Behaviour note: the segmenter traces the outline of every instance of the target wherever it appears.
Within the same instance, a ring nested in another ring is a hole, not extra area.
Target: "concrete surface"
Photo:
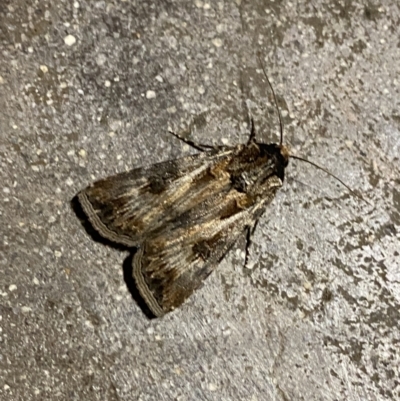
[[[0,400],[399,400],[400,322],[400,182],[399,3],[395,1],[205,1],[124,1],[2,0],[0,4],[0,155],[1,170],[0,321]],[[200,142],[234,144],[247,139],[247,107],[255,117],[260,141],[277,141],[278,121],[257,62],[256,51],[260,51],[276,91],[285,121],[285,139],[294,154],[305,156],[336,174],[367,200],[362,201],[325,174],[302,162],[290,162],[284,187],[259,224],[251,251],[251,268],[243,268],[243,241],[238,244],[203,287],[179,310],[161,319],[149,320],[131,295],[126,265],[129,253],[95,242],[85,230],[69,203],[75,194],[93,180],[137,166],[185,155],[192,151],[167,134],[168,127],[178,132],[192,126],[192,137]]]

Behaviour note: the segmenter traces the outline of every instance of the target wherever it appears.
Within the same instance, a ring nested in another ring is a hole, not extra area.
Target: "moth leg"
[[[172,131],[168,131],[169,133],[178,139],[199,151],[204,151],[212,149],[215,149],[215,147],[211,145],[198,144],[194,142],[179,135]]]
[[[247,143],[248,145],[253,142],[255,142],[256,136],[256,134],[253,116],[249,115],[250,121],[250,135]]]
[[[247,102],[244,102],[245,108],[246,106],[248,120],[250,127],[250,133],[249,138],[247,142],[247,146],[248,145],[256,140],[256,133],[254,121],[251,111],[247,104]]]
[[[245,256],[245,260],[244,265],[246,268],[248,264],[249,254],[249,248],[251,244],[253,235],[258,224],[258,220],[256,220],[253,225],[252,227],[248,227],[247,230],[246,241]]]

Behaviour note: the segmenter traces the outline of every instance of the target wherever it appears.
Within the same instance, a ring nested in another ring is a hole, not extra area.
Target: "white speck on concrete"
[[[105,63],[107,59],[107,57],[102,53],[101,53],[97,55],[96,60],[96,64],[99,66],[103,66]]]
[[[225,31],[225,25],[223,24],[218,24],[216,27],[216,31],[219,33],[221,33]]]
[[[146,93],[146,97],[147,99],[151,99],[156,98],[156,94],[155,91],[151,90],[148,90]]]
[[[222,46],[223,44],[222,40],[220,38],[216,38],[212,40],[213,45],[218,48]]]
[[[222,335],[223,333],[223,336],[227,337],[231,335],[232,334],[232,330],[230,328],[226,328],[228,329],[223,330]]]
[[[84,324],[85,324],[85,326],[91,329],[94,329],[94,327],[92,323],[88,320],[86,320]]]
[[[76,38],[72,35],[68,35],[64,38],[64,42],[67,46],[71,46],[75,44],[76,42]]]
[[[122,121],[118,119],[110,119],[109,124],[110,129],[114,132],[121,128],[122,126]]]

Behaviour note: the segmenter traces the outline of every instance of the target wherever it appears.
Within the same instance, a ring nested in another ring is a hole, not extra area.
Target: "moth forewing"
[[[78,199],[89,221],[100,235],[116,243],[131,247],[136,247],[154,232],[181,213],[182,203],[190,203],[191,197],[186,194],[196,195],[190,188],[192,182],[202,177],[209,165],[226,156],[226,152],[209,152],[201,153],[176,160],[172,160],[138,168],[100,180],[90,185],[78,194]]]

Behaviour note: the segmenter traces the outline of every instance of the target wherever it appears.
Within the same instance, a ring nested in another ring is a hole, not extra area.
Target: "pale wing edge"
[[[123,235],[119,235],[114,232],[107,227],[101,220],[94,209],[86,194],[85,189],[76,195],[80,204],[86,216],[90,223],[97,232],[103,237],[113,242],[124,245],[128,247],[137,247],[139,244],[133,241],[128,237]]]
[[[135,281],[140,294],[144,301],[155,317],[159,317],[164,316],[165,312],[160,306],[153,294],[150,290],[142,274],[141,269],[141,262],[144,250],[143,248],[139,248],[133,258],[132,264],[133,268],[133,277]]]

